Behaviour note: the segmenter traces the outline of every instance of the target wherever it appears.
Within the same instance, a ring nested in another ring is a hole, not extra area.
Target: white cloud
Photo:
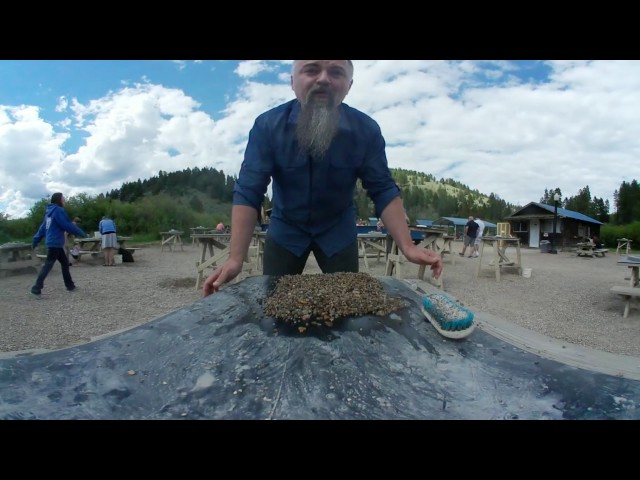
[[[22,217],[36,201],[49,195],[46,185],[46,173],[51,165],[59,163],[64,156],[62,145],[70,135],[66,133],[56,133],[51,125],[41,119],[39,109],[33,106],[24,106],[12,107],[0,106],[0,205],[7,204],[2,210],[14,217]]]
[[[354,84],[345,102],[369,114],[379,122],[388,145],[387,154],[390,166],[422,171],[439,177],[453,178],[485,194],[494,193],[509,202],[522,204],[539,200],[546,188],[560,187],[567,197],[588,185],[592,195],[611,200],[623,180],[640,179],[640,164],[635,156],[640,150],[640,61],[554,61],[523,67],[507,61],[469,61],[355,60]],[[215,121],[191,95],[188,82],[181,88],[168,88],[145,79],[143,83],[124,85],[104,96],[83,102],[71,97],[59,97],[55,109],[62,117],[53,124],[44,120],[38,106],[0,106],[0,210],[15,216],[22,216],[39,198],[48,197],[54,188],[70,196],[79,193],[98,194],[120,187],[123,182],[149,178],[160,170],[173,171],[196,166],[211,166],[233,176],[238,172],[245,147],[246,138],[257,114],[294,97],[289,84],[291,61],[241,61],[235,71],[239,79],[236,92],[227,98]],[[547,68],[549,77],[541,80],[535,76],[537,67]],[[76,137],[75,147],[69,148],[71,133]],[[266,72],[274,83],[260,81]],[[173,61],[180,67],[187,66],[183,61]]]
[[[182,60],[172,60],[173,63],[176,64],[179,70],[182,70],[186,68],[186,61]]]
[[[240,62],[235,72],[241,77],[253,77],[260,73],[269,69],[268,65],[265,61],[259,60],[252,60]]]

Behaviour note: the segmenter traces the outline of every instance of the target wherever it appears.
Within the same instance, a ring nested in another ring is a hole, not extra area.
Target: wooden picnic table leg
[[[197,269],[198,275],[196,283],[196,289],[199,289],[200,281],[203,277],[203,273],[205,269],[211,266],[215,267],[218,261],[224,260],[229,254],[229,248],[227,248],[222,250],[217,254],[215,256],[211,257],[204,262],[197,265]]]
[[[631,273],[630,280],[630,286],[633,287],[638,287],[639,283],[639,273],[640,267],[638,267],[631,265],[630,267],[632,271]]]
[[[454,257],[453,252],[452,247],[453,249],[452,239],[443,238],[443,244],[441,252],[441,256],[444,263],[444,260],[445,254],[449,254],[451,260],[451,264],[455,266],[455,255]]]
[[[181,251],[184,251],[182,239],[181,238],[181,234],[176,234],[174,240],[174,248],[178,246],[179,245],[181,249]]]
[[[165,250],[164,249],[165,247],[169,248],[170,251],[171,249],[171,245],[167,243],[172,239],[172,236],[168,236],[164,234],[162,234],[161,247],[161,252]]]
[[[521,253],[519,240],[516,244],[516,252],[517,260],[517,269],[519,275],[522,275],[522,270]]]
[[[200,284],[203,279],[203,270],[198,269],[199,265],[204,263],[206,256],[207,250],[208,248],[211,258],[213,255],[213,247],[211,243],[207,242],[203,239],[201,239],[202,247],[201,255],[200,257],[200,261],[196,263],[196,267],[198,274],[196,280],[196,289],[199,289]]]
[[[371,273],[371,271],[368,262],[366,248],[366,244],[363,240],[359,240],[359,245],[363,258],[363,262],[367,273]]]
[[[625,302],[625,306],[623,314],[623,318],[627,318],[630,310],[630,305],[632,297],[630,296],[624,296]]]
[[[476,269],[476,278],[479,277],[482,267],[482,263],[484,251],[485,242],[481,241],[480,244],[478,263]]]
[[[262,266],[264,254],[264,250],[265,242],[264,238],[259,237],[257,240],[257,247],[256,268],[260,269]]]
[[[391,247],[387,256],[387,260],[385,272],[385,276],[392,276],[394,271],[396,267],[396,261],[397,256],[394,252],[396,249],[395,245],[395,241],[390,240]]]
[[[402,265],[404,258],[404,257],[398,246],[394,240],[395,247],[394,247],[396,263],[395,268],[395,276],[398,278],[402,278],[402,276],[403,270]]]
[[[495,241],[497,242],[493,242],[493,246],[495,263],[496,281],[500,281],[501,260],[500,255],[500,251],[499,242]]]

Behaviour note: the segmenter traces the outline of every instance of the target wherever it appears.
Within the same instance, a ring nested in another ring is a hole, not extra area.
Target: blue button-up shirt
[[[299,100],[292,100],[258,116],[250,132],[244,158],[234,190],[233,204],[250,206],[260,211],[269,183],[273,179],[272,213],[270,217],[269,234],[276,243],[300,257],[314,240],[327,256],[332,256],[356,240],[357,236],[354,196],[357,180],[361,179],[363,186],[372,200],[378,217],[391,200],[400,195],[400,190],[390,174],[385,151],[385,142],[378,124],[369,116],[343,103],[339,106],[340,114],[338,132],[323,159],[313,159],[299,150],[296,135],[296,126],[300,108]]]

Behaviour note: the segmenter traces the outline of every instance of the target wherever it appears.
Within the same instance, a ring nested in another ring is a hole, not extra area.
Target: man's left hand
[[[443,262],[440,255],[429,249],[424,248],[411,245],[403,254],[410,262],[421,265],[430,265],[433,277],[437,279],[442,274],[443,268]]]

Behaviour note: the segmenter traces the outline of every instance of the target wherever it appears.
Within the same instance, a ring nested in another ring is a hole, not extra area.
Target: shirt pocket
[[[273,177],[281,182],[294,188],[308,185],[309,178],[309,164],[307,158],[302,154],[298,152],[291,152],[287,155],[285,151],[275,156],[275,165]]]
[[[343,148],[341,151],[331,152],[330,161],[329,176],[332,184],[342,188],[352,188],[357,180],[359,170],[364,161],[364,151],[357,148]]]
[[[277,148],[274,153],[274,163],[277,169],[284,171],[288,171],[303,168],[308,164],[307,156],[300,152],[296,144],[293,144]]]

